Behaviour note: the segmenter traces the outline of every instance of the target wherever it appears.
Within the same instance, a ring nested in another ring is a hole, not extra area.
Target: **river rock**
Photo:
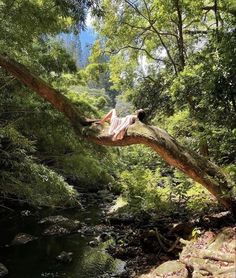
[[[134,223],[135,219],[134,216],[131,215],[127,213],[121,213],[123,214],[119,214],[109,217],[109,220],[112,225],[118,225],[122,224],[127,225]]]
[[[0,277],[3,277],[7,275],[8,274],[8,270],[1,262],[0,265]]]
[[[23,210],[22,212],[21,210],[21,216],[27,217],[32,215],[31,211],[27,210]]]
[[[20,245],[25,244],[34,240],[38,238],[36,237],[35,237],[29,234],[24,233],[20,233],[18,234],[14,237],[14,238],[11,243],[11,245]]]
[[[47,228],[43,231],[43,235],[48,236],[58,236],[70,234],[70,231],[67,229],[57,224],[53,225],[52,225]]]
[[[141,275],[140,278],[183,278],[188,278],[188,271],[186,268],[185,264],[175,260],[171,261],[168,261],[162,264],[150,272],[151,273]]]
[[[73,260],[72,259],[73,252],[68,252],[62,251],[56,258],[57,261],[64,263],[69,263]]]
[[[202,221],[205,225],[206,226],[210,226],[212,228],[217,228],[222,227],[222,224],[226,223],[233,220],[230,211],[223,211],[225,212],[213,213],[215,214],[205,215],[202,220]]]
[[[127,246],[124,244],[123,244],[116,246],[110,245],[107,249],[108,253],[109,253],[116,258],[123,260],[127,260],[128,259],[137,257],[141,252],[141,249],[139,247],[131,246]]]
[[[56,215],[54,216],[49,216],[44,218],[39,221],[39,224],[43,224],[46,223],[51,224],[55,224],[67,221],[69,221],[69,219],[60,215]]]
[[[43,232],[43,235],[63,235],[72,233],[76,232],[80,229],[82,225],[80,221],[76,220],[72,220],[68,218],[64,217],[60,215],[55,215],[57,216],[51,216],[44,218],[39,221],[40,224],[45,224],[43,225],[51,224],[50,226],[46,228]]]
[[[80,233],[82,234],[80,235],[89,236],[95,236],[96,234],[94,227],[88,226],[84,226],[86,225],[82,226],[82,228],[77,231]]]
[[[103,233],[99,236],[99,240],[102,242],[104,242],[110,239],[111,239],[111,235],[107,233]]]
[[[97,247],[99,244],[98,240],[95,239],[95,240],[90,241],[88,244],[90,247]]]

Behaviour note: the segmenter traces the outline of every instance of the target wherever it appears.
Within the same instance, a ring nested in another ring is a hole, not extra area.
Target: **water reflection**
[[[123,271],[125,263],[119,260],[114,260],[110,255],[105,252],[102,244],[95,248],[88,246],[88,242],[94,238],[87,236],[85,237],[79,234],[74,234],[61,237],[45,237],[41,236],[42,229],[38,223],[38,221],[42,215],[27,217],[22,217],[18,215],[13,215],[15,216],[2,218],[0,224],[0,256],[0,261],[8,268],[9,272],[8,278],[28,278],[51,277],[82,278],[93,278],[101,277],[107,273],[117,274]],[[89,218],[90,225],[99,224],[99,217],[100,211],[97,206],[93,206],[82,212],[78,210],[60,212],[61,215],[82,221]],[[9,244],[16,234],[24,232],[38,237],[38,239],[23,245],[4,247],[6,243]],[[71,263],[65,264],[59,263],[56,258],[62,251],[73,252],[73,259]],[[44,216],[53,214],[51,212],[43,212]],[[54,212],[54,215],[59,213]]]

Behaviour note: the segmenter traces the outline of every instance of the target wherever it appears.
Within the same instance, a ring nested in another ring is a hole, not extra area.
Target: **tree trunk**
[[[178,22],[177,27],[178,25],[178,36],[177,41],[179,53],[180,67],[180,71],[184,71],[183,70],[185,66],[184,42],[183,33],[183,27],[182,10],[181,3],[179,3],[179,0],[176,0],[175,2],[178,18]]]
[[[165,131],[157,127],[146,125],[138,121],[129,127],[126,135],[122,140],[116,141],[112,141],[111,136],[108,136],[106,132],[91,133],[87,132],[91,135],[83,135],[81,131],[86,126],[90,125],[89,130],[96,131],[96,129],[91,124],[92,121],[87,120],[66,97],[54,89],[40,78],[30,72],[27,68],[15,61],[0,55],[0,66],[4,68],[21,82],[52,104],[56,109],[64,114],[70,121],[77,134],[85,139],[100,145],[113,146],[125,146],[135,144],[143,144],[150,147],[160,155],[166,162],[180,170],[197,182],[201,184],[213,194],[216,198],[225,208],[230,209],[236,216],[236,208],[235,201],[232,195],[231,188],[226,179],[225,175],[221,172],[220,168],[200,155],[194,152],[189,150],[185,147],[180,145],[176,140]]]

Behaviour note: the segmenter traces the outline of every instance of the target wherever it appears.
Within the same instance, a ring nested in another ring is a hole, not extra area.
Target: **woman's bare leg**
[[[116,113],[115,109],[113,109],[109,111],[99,122],[100,124],[104,124],[106,121],[110,120],[114,112],[115,113]]]

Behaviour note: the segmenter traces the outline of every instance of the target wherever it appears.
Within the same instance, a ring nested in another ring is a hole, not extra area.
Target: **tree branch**
[[[199,34],[207,34],[211,31],[203,30],[184,30],[184,34],[194,35]]]
[[[158,30],[152,25],[152,28],[155,32],[160,40],[160,41],[166,52],[168,57],[171,62],[171,63],[174,68],[175,75],[178,75],[178,73],[176,65],[168,48],[161,36]]]
[[[124,0],[125,2],[126,3],[131,7],[142,17],[148,21],[149,21],[147,17],[142,13],[141,12],[137,7],[138,6],[134,6],[136,5],[131,2],[132,1],[125,0]]]
[[[119,50],[107,52],[109,53],[115,55],[113,54],[117,54],[121,51],[125,49],[130,49],[128,48],[140,51],[144,51],[148,57],[156,61],[163,62],[163,60],[155,57],[149,52],[144,48],[142,48],[143,45],[142,43],[142,46],[139,47],[131,45],[127,45],[118,49]]]
[[[189,150],[185,147],[180,145],[176,140],[165,131],[157,127],[146,125],[138,121],[129,127],[126,134],[122,140],[113,141],[111,136],[108,136],[106,131],[97,130],[97,134],[95,134],[95,127],[90,126],[87,131],[87,135],[82,131],[84,126],[92,124],[86,121],[85,117],[83,117],[81,111],[78,111],[70,101],[58,91],[54,89],[44,81],[31,72],[24,66],[17,62],[4,56],[0,55],[0,66],[4,68],[21,82],[34,91],[44,99],[52,104],[56,109],[64,114],[68,118],[77,134],[84,139],[97,144],[108,146],[125,146],[135,144],[143,144],[150,147],[162,157],[168,164],[172,165],[208,189],[217,199],[222,205],[231,210],[236,215],[236,204],[231,192],[231,188],[228,184],[225,176],[218,167],[204,157],[194,152]]]
[[[31,72],[24,66],[16,61],[9,58],[10,57],[0,55],[0,65],[13,75],[17,79],[21,81],[25,85],[29,88],[35,91],[45,100],[49,102],[59,111],[66,115],[68,119],[72,122],[75,127],[81,127],[87,121],[79,113],[76,107],[72,105],[68,99],[62,94],[56,90],[48,84],[43,80]]]
[[[131,2],[127,0],[124,1],[131,7],[142,17],[146,20],[147,20],[153,30],[157,35],[160,41],[166,52],[168,57],[171,62],[172,65],[174,69],[175,75],[178,75],[178,73],[176,65],[168,48],[161,36],[160,32],[156,29],[154,25],[155,21],[152,21],[150,15],[149,9],[147,7],[148,17],[147,17]]]

